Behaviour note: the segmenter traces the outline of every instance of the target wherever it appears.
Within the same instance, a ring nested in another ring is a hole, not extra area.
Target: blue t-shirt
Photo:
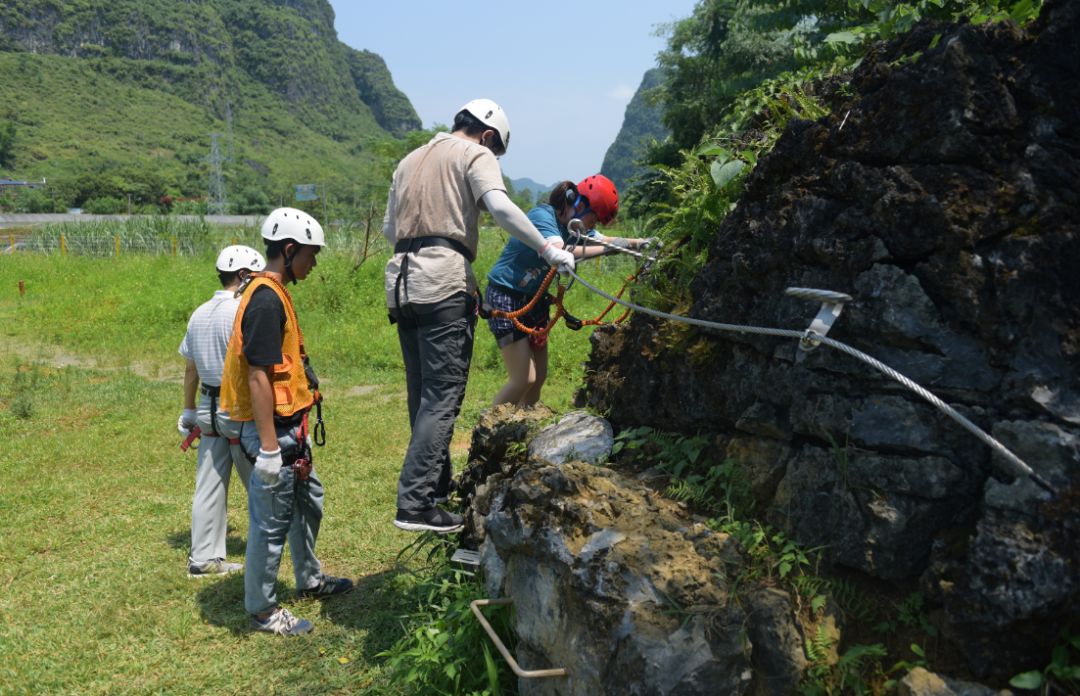
[[[519,240],[512,237],[505,246],[500,256],[487,276],[489,283],[530,296],[537,292],[550,267],[538,253]],[[541,204],[529,211],[527,216],[544,238],[561,238],[565,242],[569,234],[565,227],[559,224],[554,208],[547,204]]]

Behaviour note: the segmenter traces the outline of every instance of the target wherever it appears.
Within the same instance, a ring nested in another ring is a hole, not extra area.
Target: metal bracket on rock
[[[800,349],[804,352],[809,352],[820,346],[820,339],[826,335],[841,313],[845,303],[852,301],[852,297],[844,293],[821,289],[794,287],[790,287],[785,290],[787,295],[801,299],[812,301],[818,301],[822,303],[818,313],[800,340]]]

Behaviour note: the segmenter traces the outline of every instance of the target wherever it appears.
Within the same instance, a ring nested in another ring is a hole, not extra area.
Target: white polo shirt
[[[232,332],[235,316],[241,300],[232,291],[218,290],[211,299],[198,307],[193,313],[188,323],[186,334],[178,351],[183,357],[194,361],[202,384],[212,386],[220,386],[228,344]]]

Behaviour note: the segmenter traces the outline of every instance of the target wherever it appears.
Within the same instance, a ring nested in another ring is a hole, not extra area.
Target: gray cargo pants
[[[218,436],[212,435],[210,407],[212,398],[202,391],[197,410],[197,423],[202,432],[198,446],[195,487],[192,506],[191,545],[189,564],[201,564],[212,560],[226,558],[226,518],[228,491],[233,466],[246,491],[253,465],[239,445],[230,445],[228,433],[236,428],[220,412],[214,422]]]
[[[464,397],[472,356],[476,317],[471,315],[447,322],[419,326],[406,321],[397,323],[399,340],[406,370],[409,414],[412,433],[398,483],[397,508],[409,512],[420,512],[434,507],[434,497],[446,495],[452,474],[449,449],[455,423]]]

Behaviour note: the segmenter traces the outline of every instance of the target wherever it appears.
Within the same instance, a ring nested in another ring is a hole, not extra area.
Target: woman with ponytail
[[[612,252],[609,247],[598,245],[586,246],[585,242],[591,240],[632,249],[643,248],[649,240],[603,236],[595,231],[596,224],[609,225],[618,214],[618,191],[608,178],[598,174],[588,177],[577,184],[564,180],[554,187],[546,204],[539,205],[529,211],[528,218],[553,247],[572,247],[575,259],[586,259]],[[494,397],[494,405],[509,403],[524,407],[538,403],[548,367],[547,336],[533,337],[517,328],[510,319],[492,317],[487,322],[499,345],[509,379]],[[494,309],[510,312],[522,309],[536,294],[551,267],[537,253],[516,239],[510,238],[488,276],[488,285],[485,297],[487,305]],[[549,321],[550,298],[545,294],[532,309],[517,320],[528,328],[543,328]]]

